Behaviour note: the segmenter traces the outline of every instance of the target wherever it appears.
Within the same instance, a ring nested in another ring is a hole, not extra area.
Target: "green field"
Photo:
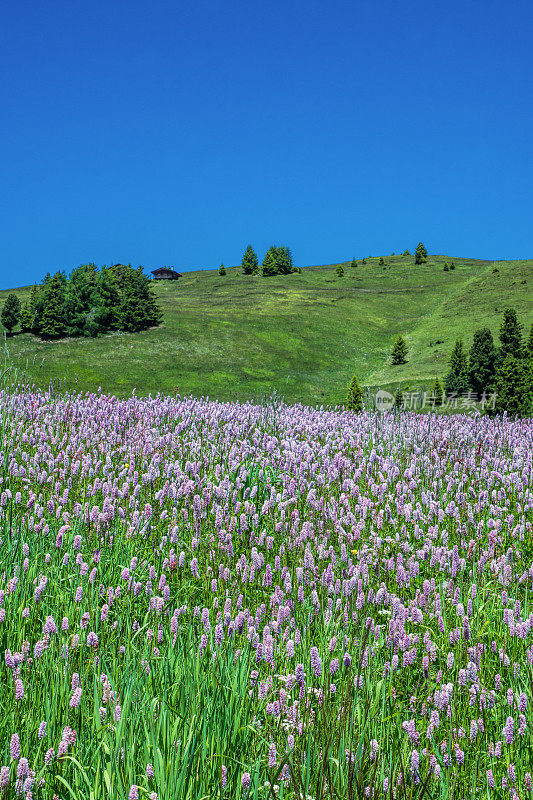
[[[50,384],[83,390],[98,389],[124,397],[136,389],[137,394],[181,392],[226,400],[256,399],[275,390],[288,402],[336,404],[344,399],[353,371],[366,386],[392,387],[401,380],[413,387],[426,386],[446,373],[448,355],[456,339],[462,336],[468,349],[475,329],[487,325],[496,335],[504,307],[515,306],[522,322],[529,326],[533,321],[532,289],[533,261],[497,262],[455,258],[456,270],[443,272],[443,263],[452,261],[450,256],[429,256],[427,264],[415,266],[413,257],[387,256],[385,267],[379,266],[377,256],[354,269],[344,262],[345,277],[337,277],[334,265],[305,267],[300,274],[267,278],[243,275],[239,267],[229,268],[226,278],[214,271],[186,272],[180,281],[153,283],[165,316],[162,326],[137,334],[109,334],[96,339],[68,339],[45,343],[31,335],[17,333],[6,342],[11,356],[32,383],[44,387]],[[410,347],[408,364],[390,367],[388,358],[393,340],[401,332]],[[14,290],[24,300],[29,288]],[[0,292],[1,302],[8,295],[8,289]]]

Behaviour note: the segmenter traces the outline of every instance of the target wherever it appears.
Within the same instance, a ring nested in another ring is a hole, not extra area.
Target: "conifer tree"
[[[496,373],[496,394],[495,413],[501,413],[505,412],[512,417],[527,417],[533,413],[533,362],[529,359],[517,357],[508,352]]]
[[[357,262],[354,256],[353,258],[350,266],[353,268],[356,268],[357,266]]]
[[[219,273],[219,275],[224,276],[227,274],[226,269],[223,263],[222,263],[218,271]]]
[[[252,275],[258,274],[259,270],[259,266],[257,256],[254,250],[249,244],[243,256],[242,263],[243,274]]]
[[[447,395],[454,394],[460,395],[468,392],[469,383],[468,364],[462,340],[457,340],[450,357],[449,365],[450,369],[445,379],[445,390]]]
[[[14,293],[10,293],[7,297],[1,312],[0,317],[2,324],[7,331],[9,336],[12,334],[13,330],[19,321],[21,306],[20,299]]]
[[[409,256],[411,255],[409,250],[407,248],[403,253],[402,255],[405,257],[405,256]]]
[[[37,285],[34,284],[30,292],[30,296],[25,302],[22,307],[20,315],[20,327],[23,332],[27,332],[33,330],[35,313],[39,291]]]
[[[478,399],[480,399],[484,392],[488,393],[493,389],[496,370],[497,351],[493,339],[491,331],[487,328],[483,328],[475,331],[472,345],[469,355],[469,379],[471,388],[475,392]]]
[[[338,264],[336,268],[336,273],[338,277],[343,277],[344,275],[344,270],[342,264]]]
[[[273,276],[279,273],[279,261],[278,248],[272,245],[267,252],[263,261],[262,268],[262,272],[263,276]]]
[[[366,258],[363,258],[362,260],[362,264],[365,265],[366,265],[367,261],[366,262]]]
[[[64,272],[58,272],[43,284],[43,290],[39,299],[43,301],[40,315],[39,332],[42,338],[47,339],[51,339],[58,338],[65,335],[66,331],[66,293],[67,281]]]
[[[500,327],[499,336],[501,345],[499,354],[502,364],[508,354],[520,359],[523,354],[522,349],[522,325],[519,323],[515,308],[507,308],[504,312],[504,316]]]
[[[359,385],[356,375],[354,374],[351,382],[349,386],[346,401],[346,407],[355,412],[361,412],[363,409],[363,398],[362,391]]]
[[[454,260],[452,260],[450,264],[450,270],[455,270],[455,265],[456,267]]]
[[[385,264],[384,258],[381,256],[379,259],[379,266],[384,266]]]
[[[415,253],[415,264],[419,265],[427,261],[427,251],[425,247],[422,242],[418,243]]]
[[[406,363],[407,359],[408,349],[407,345],[400,333],[394,343],[391,353],[391,359],[392,365],[400,365]]]
[[[443,404],[444,395],[442,387],[438,377],[436,377],[435,380],[432,391],[432,395],[436,406],[442,406]]]

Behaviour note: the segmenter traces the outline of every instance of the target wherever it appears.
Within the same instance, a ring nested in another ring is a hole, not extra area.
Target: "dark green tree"
[[[533,362],[529,359],[517,357],[508,352],[497,371],[495,388],[496,392],[495,413],[501,413],[505,412],[512,417],[527,417],[533,413]]]
[[[342,264],[338,264],[335,271],[338,277],[343,277],[344,275],[344,270]]]
[[[243,256],[242,263],[243,274],[252,275],[258,274],[259,270],[259,266],[257,256],[254,250],[249,244]]]
[[[432,391],[432,395],[436,406],[442,406],[443,404],[444,395],[442,387],[438,377],[436,377],[435,380]]]
[[[225,267],[223,263],[222,263],[218,271],[220,276],[226,276],[227,272]]]
[[[262,276],[273,276],[278,274],[278,268],[277,247],[271,246],[265,255],[262,265]]]
[[[504,312],[504,314],[499,333],[499,338],[501,344],[499,354],[500,361],[503,363],[507,355],[511,355],[518,359],[523,355],[522,332],[522,325],[519,323],[515,308],[507,308]]]
[[[351,410],[360,413],[363,409],[363,398],[362,391],[359,385],[356,375],[354,374],[348,389],[347,397],[345,403],[346,407]]]
[[[455,265],[456,267],[454,260],[452,260],[450,264],[450,270],[455,270]]]
[[[427,262],[427,251],[425,247],[421,241],[417,246],[415,253],[415,264],[421,264]]]
[[[350,266],[353,268],[356,268],[357,266],[357,262],[354,256],[353,258]]]
[[[445,390],[447,395],[454,394],[461,395],[467,393],[469,386],[469,376],[467,360],[462,340],[457,340],[449,360],[449,371],[445,378]]]
[[[381,256],[379,259],[379,266],[384,266],[385,264],[384,258]]]
[[[66,307],[67,335],[72,336],[95,336],[98,332],[98,326],[95,320],[96,310],[98,279],[98,269],[95,264],[90,263],[80,266],[72,271],[68,282],[66,296]]]
[[[114,268],[103,266],[99,275],[96,289],[95,304],[95,322],[101,331],[107,332],[118,330],[119,326],[119,306],[121,298],[118,284],[115,275]]]
[[[19,321],[21,308],[21,304],[18,296],[11,292],[7,297],[1,312],[0,317],[2,324],[10,336],[12,334],[13,330]]]
[[[496,370],[497,352],[491,331],[487,328],[483,328],[475,331],[472,345],[469,355],[469,376],[470,386],[479,400],[485,391],[487,393],[493,390]]]
[[[405,256],[409,256],[411,255],[409,250],[407,248],[403,253],[402,255],[405,257]]]
[[[26,300],[21,309],[20,318],[20,327],[23,332],[27,332],[33,330],[35,313],[39,290],[36,284],[31,289],[29,298]]]
[[[67,327],[66,305],[67,280],[64,272],[57,272],[56,274],[43,282],[42,290],[39,294],[39,300],[37,309],[39,312],[39,327],[38,331],[43,339],[55,339],[65,335]]]
[[[391,353],[391,361],[392,365],[400,365],[406,363],[407,359],[408,349],[407,345],[401,334],[399,334],[394,343]]]
[[[366,265],[367,261],[366,262],[366,258],[363,258],[362,260],[362,264],[365,265]]]

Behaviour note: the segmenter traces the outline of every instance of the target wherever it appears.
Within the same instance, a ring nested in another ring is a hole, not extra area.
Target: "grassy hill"
[[[10,354],[32,382],[47,387],[51,380],[71,389],[93,390],[98,387],[119,395],[173,392],[177,385],[182,394],[192,393],[227,400],[257,398],[275,388],[289,402],[336,403],[342,400],[354,370],[363,384],[387,388],[406,380],[411,387],[426,386],[446,373],[448,355],[456,339],[462,337],[469,348],[475,328],[487,325],[496,335],[504,307],[515,306],[523,323],[532,324],[533,261],[497,262],[455,258],[456,270],[443,272],[443,263],[451,257],[430,255],[427,264],[415,266],[413,257],[393,256],[386,258],[386,267],[379,266],[377,257],[354,269],[344,262],[345,277],[337,277],[334,265],[306,267],[301,274],[268,278],[243,276],[240,268],[229,268],[224,278],[215,271],[187,272],[180,281],[153,284],[165,316],[162,326],[137,334],[109,334],[96,339],[69,339],[45,343],[28,334],[17,334],[6,341]],[[411,349],[407,365],[390,367],[388,358],[393,340],[401,331]],[[29,288],[15,290],[23,301]],[[8,290],[0,292],[0,304],[5,300]]]

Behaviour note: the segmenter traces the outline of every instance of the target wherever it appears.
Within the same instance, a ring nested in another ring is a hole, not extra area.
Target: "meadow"
[[[226,403],[176,396],[118,398],[100,393],[59,393],[6,385],[1,396],[2,473],[0,479],[0,632],[2,657],[0,691],[0,791],[2,798],[33,800],[179,800],[384,798],[521,798],[531,797],[533,670],[532,422],[497,418],[353,412],[278,403]]]
[[[457,338],[463,338],[467,349],[471,346],[474,330],[487,325],[497,339],[503,309],[513,305],[527,332],[533,320],[530,298],[533,275],[533,261],[493,262],[455,257],[456,270],[443,272],[443,264],[452,260],[450,256],[430,255],[426,264],[415,265],[413,256],[387,256],[383,267],[376,256],[353,268],[345,261],[343,278],[336,275],[336,264],[305,267],[301,273],[267,278],[243,275],[240,267],[230,267],[224,277],[214,270],[186,272],[177,282],[153,282],[164,317],[162,325],[140,333],[110,334],[94,339],[65,339],[46,343],[29,334],[17,334],[7,342],[11,355],[37,387],[89,391],[101,385],[103,391],[127,398],[135,388],[137,395],[180,392],[226,401],[258,399],[275,389],[288,403],[335,404],[343,402],[354,371],[366,387],[394,388],[399,384],[430,389],[437,375],[442,379],[447,371],[449,356]],[[393,341],[400,332],[410,348],[407,364],[392,368],[389,357]],[[16,292],[23,301],[29,292],[23,288]],[[7,290],[0,293],[0,303],[7,297]]]

